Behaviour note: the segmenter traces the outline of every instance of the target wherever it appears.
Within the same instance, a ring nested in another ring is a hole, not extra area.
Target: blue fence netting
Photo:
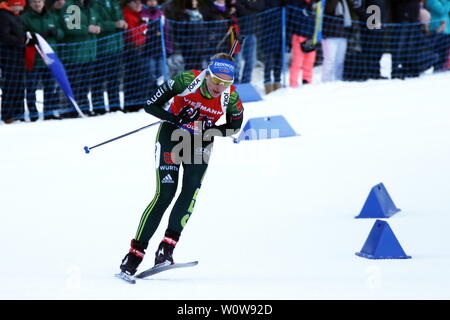
[[[245,43],[235,55],[238,65],[237,83],[251,83],[269,92],[281,86],[295,87],[316,81],[363,81],[369,79],[416,77],[427,70],[444,70],[448,67],[450,34],[431,32],[426,24],[417,23],[401,24],[383,24],[379,29],[368,29],[365,22],[351,21],[325,16],[323,20],[323,38],[312,51],[304,50],[305,41],[314,35],[315,12],[289,6],[272,9],[236,20],[202,21],[187,22],[161,18],[132,29],[84,42],[52,44],[53,48],[64,65],[77,103],[84,114],[101,114],[111,111],[137,111],[143,107],[150,91],[169,77],[184,70],[205,68],[210,57],[215,53],[228,51],[236,31],[245,36]],[[56,117],[78,117],[77,113],[70,109],[67,100],[39,55],[35,56],[35,63],[31,70],[25,67],[23,50],[13,50],[0,42],[0,69],[1,109],[2,121],[49,119]],[[384,68],[383,61],[388,61],[388,73]]]

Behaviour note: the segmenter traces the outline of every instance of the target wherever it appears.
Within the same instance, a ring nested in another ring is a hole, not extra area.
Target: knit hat
[[[8,6],[12,7],[13,6],[20,6],[24,7],[26,4],[26,0],[8,0]]]

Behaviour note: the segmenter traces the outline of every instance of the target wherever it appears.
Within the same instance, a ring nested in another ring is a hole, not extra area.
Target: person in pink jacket
[[[301,72],[302,82],[304,84],[311,84],[313,79],[313,69],[316,58],[316,50],[314,50],[307,52],[302,49],[302,44],[312,37],[314,30],[314,9],[313,4],[316,2],[312,0],[291,0],[289,4],[295,7],[294,12],[296,16],[293,23],[293,32],[291,40],[292,44],[292,60],[290,70],[290,87],[295,88],[299,86],[299,78]]]

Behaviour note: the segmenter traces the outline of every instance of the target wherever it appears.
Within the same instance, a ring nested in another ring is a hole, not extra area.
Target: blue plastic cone
[[[387,222],[377,219],[369,235],[360,252],[355,253],[359,256],[370,259],[408,259],[412,258],[405,253],[395,235]]]
[[[372,188],[360,213],[360,214],[354,218],[388,218],[401,210],[395,206],[395,205],[382,182]]]
[[[245,125],[241,132],[239,136],[235,141],[236,143],[245,140],[253,140],[270,139],[286,137],[296,136],[298,135],[283,116],[279,115],[274,115],[276,116],[271,116],[254,118],[250,118]]]
[[[260,101],[263,99],[262,98],[258,92],[251,83],[242,83],[240,84],[236,84],[235,86],[240,98],[242,102],[253,102]]]

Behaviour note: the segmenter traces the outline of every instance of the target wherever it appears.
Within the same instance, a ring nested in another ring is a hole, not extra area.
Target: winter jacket
[[[191,34],[195,35],[195,41],[200,47],[204,46],[203,41],[207,36],[205,33],[205,25],[202,23],[203,17],[198,8],[192,8],[192,5],[188,6],[189,2],[185,4],[179,1],[168,1],[163,7],[164,14],[166,18],[175,21],[166,21],[167,32],[165,33],[170,36],[170,42],[166,41],[166,49],[169,54],[178,49],[182,49],[187,46],[190,47],[185,50],[192,50],[191,46],[192,40],[185,36]],[[193,22],[191,23],[177,23],[179,22]],[[167,46],[168,43],[170,47]]]
[[[265,57],[275,55],[282,52],[282,41],[281,37],[282,31],[281,8],[288,4],[286,0],[264,0],[265,7],[264,8],[265,11],[270,11],[270,13],[265,13],[263,18],[261,20],[261,29],[263,32],[259,35],[261,43],[270,43],[270,45],[264,45],[260,47],[263,52]]]
[[[415,23],[419,22],[420,0],[396,0],[391,2],[393,19],[393,23]]]
[[[8,7],[4,1],[0,5],[0,65],[12,63],[14,60],[14,63],[18,63],[18,59],[23,58],[24,53],[25,31],[22,23],[20,18],[13,13]]]
[[[236,12],[238,17],[241,17],[254,15],[264,10],[265,5],[264,1],[258,0],[236,0]]]
[[[12,49],[16,49],[24,45],[25,39],[25,31],[22,23],[19,17],[14,14],[9,8],[5,2],[0,2],[0,43]]]
[[[101,26],[101,18],[96,5],[91,1],[85,0],[83,6],[79,0],[67,0],[60,12],[62,20],[62,24],[65,34],[63,42],[69,44],[62,47],[61,50],[63,61],[71,63],[85,63],[94,61],[97,55],[97,38],[96,34],[90,33],[88,30],[89,25]],[[77,20],[75,15],[79,12],[79,25],[76,24]],[[79,11],[78,10],[74,8],[79,8]]]
[[[288,0],[263,0],[264,6],[264,10],[269,10],[274,8],[288,5]]]
[[[123,14],[124,18],[128,25],[128,29],[125,33],[125,43],[133,47],[139,47],[144,45],[146,41],[147,26],[145,22],[141,17],[141,13],[133,11],[127,7],[123,7]]]
[[[426,7],[429,11],[431,15],[431,21],[429,27],[430,31],[434,31],[440,27],[442,21],[446,21],[446,27],[443,32],[445,34],[450,34],[450,0],[426,0]]]
[[[40,14],[30,8],[26,9],[22,15],[21,14],[21,19],[26,30],[27,31],[34,32],[39,34],[54,48],[56,43],[64,38],[64,32],[62,27],[58,16],[54,14],[49,11],[44,7],[42,12]],[[37,66],[44,66],[44,63],[40,55],[35,55],[38,57],[35,61]]]
[[[147,23],[148,29],[146,34],[147,36],[147,43],[150,43],[152,47],[152,51],[157,53],[156,55],[162,55],[162,46],[161,39],[160,24],[158,20],[165,14],[159,6],[158,6],[153,8],[151,7],[144,7],[141,13],[141,17],[146,21],[150,21]],[[166,22],[164,25],[165,47],[167,55],[169,55],[173,52],[172,43],[169,37],[169,23]]]
[[[123,50],[123,29],[116,29],[115,23],[120,20],[124,20],[123,16],[122,11],[117,0],[96,0],[95,4],[96,8],[100,15],[101,20],[100,25],[101,29],[101,33],[97,37],[99,40],[97,44],[98,55],[106,55],[115,53],[119,52]]]
[[[210,23],[206,24],[207,31],[208,35],[207,42],[209,42],[211,46],[216,46],[222,44],[218,51],[228,50],[231,45],[228,48],[228,42],[223,42],[223,36],[225,36],[229,30],[229,28],[232,24],[230,19],[232,18],[231,9],[231,1],[225,1],[226,7],[224,11],[222,11],[214,4],[214,0],[205,0],[200,6],[199,2],[199,10],[203,17],[203,21],[216,21],[216,23]]]
[[[255,17],[256,14],[263,11],[265,6],[264,1],[258,0],[236,0],[236,14],[238,18],[240,30],[241,34],[250,34],[255,33],[255,28],[258,24],[258,17]]]
[[[227,20],[231,18],[231,14],[230,12],[231,6],[229,1],[226,1],[226,9],[225,11],[221,11],[214,5],[214,1],[212,0],[206,0],[201,6],[199,2],[199,11],[201,12],[204,21],[208,21]]]
[[[287,21],[291,21],[291,25],[289,31],[294,33],[308,38],[312,37],[314,33],[315,17],[315,8],[313,0],[289,0],[288,5],[293,8],[289,8],[289,14],[293,16]]]
[[[347,38],[350,36],[351,28],[351,16],[352,2],[349,0],[327,0],[324,11],[323,24],[323,38],[337,37],[338,38]],[[350,25],[344,25],[349,22],[344,19],[346,18],[345,11],[345,6],[344,1],[346,1],[349,16],[346,17],[350,19]]]

